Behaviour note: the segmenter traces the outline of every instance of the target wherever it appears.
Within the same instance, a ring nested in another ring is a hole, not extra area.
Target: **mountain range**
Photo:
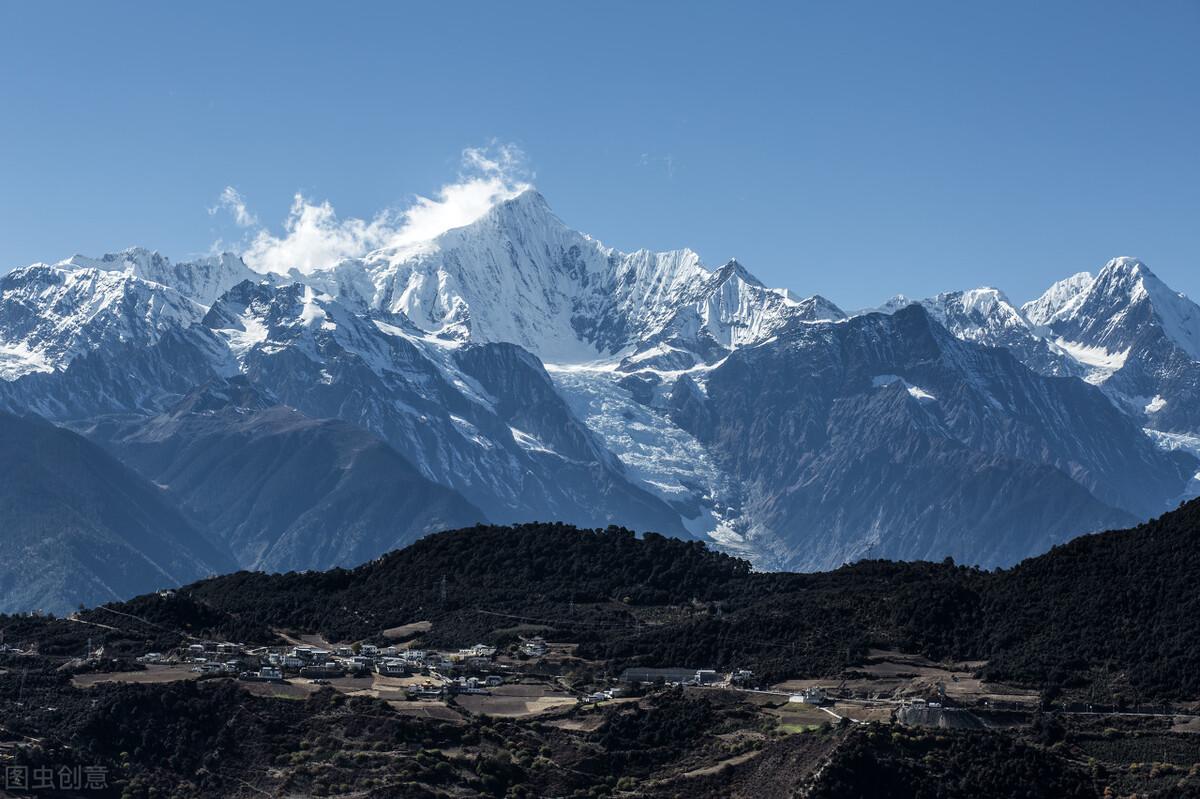
[[[1124,257],[1057,283],[1019,308],[994,288],[948,292],[921,301],[895,297],[878,308],[848,313],[827,299],[767,287],[736,260],[710,270],[691,250],[622,253],[564,225],[531,189],[494,207],[477,221],[419,244],[387,248],[308,273],[259,274],[231,253],[180,263],[143,249],[15,269],[0,279],[0,407],[23,425],[85,443],[157,508],[148,527],[122,521],[106,533],[64,526],[57,550],[39,546],[46,527],[20,505],[23,494],[10,491],[0,577],[0,610],[64,609],[202,576],[227,565],[281,571],[355,565],[435,530],[478,522],[557,520],[588,527],[615,525],[710,541],[765,568],[815,570],[868,556],[1008,565],[1088,531],[1131,525],[1200,492],[1200,307],[1167,287],[1139,260]],[[141,582],[109,587],[93,562],[68,553],[101,550],[113,539],[149,558],[154,535],[160,548],[203,542],[206,550],[173,559],[187,569],[135,570]],[[50,485],[73,474],[12,444],[3,456],[14,471]],[[54,582],[38,577],[58,550]],[[95,502],[70,513],[100,515]]]

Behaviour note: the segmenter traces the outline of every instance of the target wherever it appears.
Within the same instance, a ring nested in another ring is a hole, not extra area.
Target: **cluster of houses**
[[[245,681],[283,681],[285,677],[296,676],[320,683],[333,678],[377,674],[390,677],[406,677],[416,674],[429,674],[441,681],[441,685],[429,684],[429,690],[415,691],[418,696],[441,696],[448,690],[455,692],[479,693],[504,682],[500,676],[463,676],[455,680],[446,676],[454,671],[471,672],[485,671],[491,667],[496,653],[495,647],[480,644],[453,652],[439,652],[368,644],[327,648],[304,645],[285,647],[249,647],[231,642],[205,641],[189,645],[175,656],[152,652],[140,657],[139,661],[148,664],[185,663],[197,674],[234,675]]]

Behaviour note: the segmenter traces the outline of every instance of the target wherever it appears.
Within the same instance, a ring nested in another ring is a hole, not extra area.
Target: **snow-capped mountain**
[[[402,315],[422,330],[450,341],[501,341],[518,344],[548,363],[579,362],[656,349],[681,353],[675,360],[710,360],[734,348],[764,340],[796,320],[842,313],[820,297],[804,303],[783,290],[768,289],[734,260],[715,272],[705,268],[692,250],[622,253],[563,225],[536,190],[530,190],[497,205],[480,220],[419,245],[378,251],[362,259],[351,260],[302,278],[347,301],[378,312]]]
[[[1046,336],[1039,332],[1024,313],[1014,305],[1002,291],[988,286],[972,290],[945,292],[930,298],[914,301],[902,296],[894,297],[877,310],[892,313],[911,304],[919,304],[954,335],[962,340],[1008,349],[1028,367],[1042,374],[1062,376],[1082,376],[1086,370],[1058,346],[1046,340]]]
[[[1087,380],[1100,385],[1133,415],[1141,417],[1146,427],[1163,432],[1192,435],[1200,434],[1200,306],[1166,286],[1142,261],[1123,256],[1108,262],[1092,280],[1085,272],[1050,288],[1047,293],[1027,306],[1036,317],[1030,320],[1042,327],[1053,342],[1087,368]]]
[[[767,287],[735,259],[711,270],[690,250],[622,253],[563,225],[536,191],[497,204],[477,221],[419,244],[388,248],[308,274],[259,275],[231,254],[180,263],[142,249],[15,270],[0,281],[0,409],[32,411],[86,433],[168,490],[195,521],[216,484],[203,465],[236,457],[240,441],[253,440],[256,463],[304,464],[295,451],[266,458],[275,446],[316,453],[372,452],[370,463],[392,464],[377,483],[349,472],[312,514],[275,513],[272,482],[239,481],[238,504],[265,527],[254,531],[220,516],[206,522],[246,566],[313,566],[362,557],[411,533],[379,533],[377,517],[337,525],[338,500],[376,484],[405,495],[391,506],[415,520],[447,518],[457,496],[491,521],[558,519],[584,525],[619,524],[702,538],[771,566],[818,569],[868,554],[1004,564],[1077,534],[1154,514],[1188,491],[1200,448],[1200,373],[1196,307],[1129,258],[1068,279],[1021,309],[995,288],[948,292],[916,302],[896,297],[878,311],[848,315],[827,299]],[[254,401],[212,404],[194,399],[232,393]]]
[[[941,552],[988,564],[1008,562],[1090,529],[1111,524],[1126,511],[1140,516],[1155,512],[1176,497],[1191,476],[1195,462],[1162,452],[1096,388],[1079,380],[1047,378],[1030,371],[1003,349],[980,346],[955,338],[918,304],[890,315],[866,314],[845,322],[804,326],[787,332],[772,344],[739,350],[706,375],[702,389],[681,377],[671,389],[670,416],[703,443],[744,492],[742,520],[746,533],[792,568],[827,568],[843,561],[847,554],[930,558]],[[796,537],[795,528],[818,533]]]
[[[84,268],[127,275],[171,287],[192,301],[205,306],[211,305],[220,295],[244,280],[262,280],[263,276],[252,271],[241,258],[231,253],[224,253],[186,262],[173,262],[158,253],[135,247],[96,259],[76,255],[58,264],[61,268],[70,269]]]
[[[1080,272],[1055,283],[1039,297],[1024,304],[1021,309],[1025,316],[1033,325],[1042,326],[1046,325],[1058,314],[1069,314],[1071,309],[1094,282],[1094,276],[1089,272]]]
[[[155,345],[165,333],[192,325],[202,318],[206,309],[169,287],[142,280],[127,273],[66,265],[37,264],[8,273],[0,281],[0,377],[10,381],[28,373],[61,371],[79,356],[128,343]]]
[[[1194,360],[1200,360],[1200,307],[1183,295],[1170,289],[1139,260],[1121,256],[1108,262],[1093,281],[1087,282],[1078,275],[1073,279],[1077,292],[1053,312],[1037,322],[1048,327],[1058,336],[1072,345],[1099,348],[1110,354],[1127,352],[1151,325],[1160,329],[1172,343]],[[1044,295],[1034,302],[1049,308],[1054,303]],[[1062,288],[1057,283],[1047,294]]]
[[[217,301],[204,319],[204,326],[226,342],[241,374],[278,401],[312,417],[345,419],[374,433],[404,454],[425,477],[462,492],[492,519],[572,518],[589,525],[620,522],[682,531],[667,507],[624,478],[621,466],[566,409],[538,360],[508,344],[472,344],[452,347],[412,332],[401,317],[390,322],[357,314],[336,299],[299,283],[276,287],[246,281]]]
[[[1161,444],[1200,451],[1200,306],[1166,286],[1143,262],[1123,256],[1107,263],[1096,276],[1083,271],[1052,285],[1044,294],[1017,309],[998,290],[987,288],[943,294],[918,302],[960,339],[1008,349],[1030,368],[1042,374],[1079,377],[1102,388],[1110,399],[1150,431]],[[890,313],[914,302],[898,296],[878,309]],[[1157,434],[1177,436],[1169,441]]]

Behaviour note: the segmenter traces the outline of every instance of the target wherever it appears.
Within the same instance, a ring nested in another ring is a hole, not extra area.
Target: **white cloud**
[[[226,186],[219,197],[217,205],[209,209],[209,215],[215,215],[220,209],[225,209],[233,215],[235,223],[240,227],[252,227],[258,224],[257,217],[250,212],[242,195],[232,186]]]
[[[484,148],[468,148],[463,151],[461,171],[456,181],[441,187],[432,197],[416,196],[411,204],[403,210],[385,209],[370,220],[352,218],[340,219],[329,201],[315,203],[297,192],[280,236],[262,226],[249,238],[242,254],[247,263],[257,271],[285,273],[293,269],[306,273],[385,247],[401,247],[428,240],[450,229],[468,224],[479,218],[498,202],[508,199],[529,188],[524,155],[517,146],[493,143]],[[220,206],[231,212],[236,223],[246,228],[258,224],[235,189],[229,186],[221,195]]]

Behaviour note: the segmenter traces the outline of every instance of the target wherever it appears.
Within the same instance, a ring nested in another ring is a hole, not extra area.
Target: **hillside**
[[[148,419],[106,419],[87,428],[86,433],[152,482],[169,487],[172,501],[198,526],[226,545],[242,566],[271,571],[318,568],[330,565],[356,565],[430,533],[483,520],[483,514],[457,492],[427,480],[396,451],[366,431],[340,421],[308,418],[289,408],[269,403],[238,380],[226,385],[208,385],[194,391],[168,412]]]
[[[640,538],[625,529],[581,530],[565,525],[480,526],[430,536],[357,569],[281,574],[242,572],[190,585],[169,603],[150,596],[114,606],[168,628],[245,640],[279,628],[317,632],[331,641],[368,639],[418,618],[432,621],[428,644],[502,643],[522,621],[545,629],[548,637],[579,642],[580,652],[622,667],[702,663],[717,668],[750,668],[769,679],[828,676],[859,663],[871,648],[894,648],[942,660],[986,661],[985,676],[1051,692],[1092,688],[1134,699],[1200,699],[1200,651],[1185,644],[1200,635],[1200,600],[1193,589],[1200,570],[1200,500],[1136,529],[1083,537],[1008,570],[987,571],[945,564],[866,561],[823,574],[757,573],[745,562],[689,542],[648,534]],[[88,611],[83,617],[102,619],[105,611]]]
[[[0,610],[10,612],[33,609],[63,613],[79,605],[111,601],[228,570],[235,562],[224,547],[206,538],[164,499],[163,492],[84,438],[35,418],[0,413],[0,576]]]
[[[238,796],[288,794],[394,796],[771,796],[1100,797],[1108,790],[1152,796],[1196,796],[1200,738],[1197,638],[1200,500],[1138,528],[1084,537],[1006,570],[986,571],[943,563],[864,562],[820,574],[758,573],[737,559],[691,542],[618,529],[584,530],[561,524],[483,526],[436,534],[355,569],[279,574],[242,572],[198,582],[167,596],[151,595],[82,612],[74,622],[41,617],[0,617],[0,633],[24,652],[0,654],[0,755],[22,763],[108,763],[124,796]],[[302,678],[236,683],[201,666],[136,664],[130,658],[148,652],[178,652],[205,639],[243,641],[245,653],[286,651],[301,635],[312,641],[452,653],[477,642],[495,647],[478,674],[501,673],[500,686],[480,697],[461,687],[438,700],[414,699],[404,688],[474,668],[444,660],[407,680],[351,673],[320,685]],[[621,686],[614,677],[630,666],[711,667],[721,673],[749,669],[762,691],[747,692],[731,681],[717,687]],[[896,710],[935,687],[907,669],[965,685],[941,699],[972,720],[971,729],[936,729],[940,706],[902,716]],[[831,712],[788,700],[787,681],[812,677],[838,695]],[[559,642],[543,655],[523,653],[534,634]],[[88,638],[103,647],[103,658],[78,659]],[[1010,701],[990,707],[998,692]]]

